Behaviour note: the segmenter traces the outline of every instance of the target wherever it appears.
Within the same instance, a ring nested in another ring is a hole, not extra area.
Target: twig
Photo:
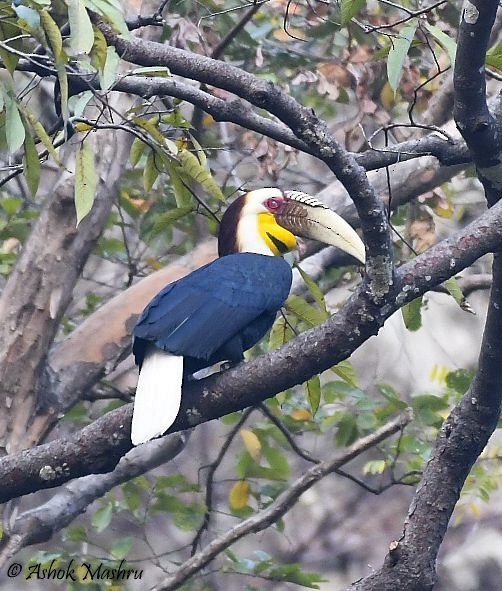
[[[398,20],[386,24],[371,26],[366,24],[364,27],[365,32],[369,34],[376,32],[380,32],[385,29],[393,28],[408,21],[421,15],[426,14],[444,4],[448,1],[446,0],[440,0],[440,1],[416,11],[412,11],[399,7],[407,13],[407,16]],[[391,4],[387,2],[385,3]]]
[[[218,59],[221,57],[225,50],[253,17],[258,11],[264,2],[259,2],[254,0],[254,4],[245,14],[230,30],[212,51],[210,56],[214,59]]]
[[[10,537],[0,556],[0,567],[23,547],[49,540],[55,533],[68,525],[94,501],[116,486],[171,460],[183,450],[190,432],[179,434],[149,442],[133,449],[124,456],[113,471],[104,475],[92,475],[73,481],[43,504],[20,514],[16,519],[10,530],[3,533]]]
[[[230,431],[221,447],[215,460],[208,467],[208,471],[206,479],[206,488],[205,501],[206,509],[203,522],[197,532],[191,544],[191,556],[195,554],[203,533],[208,529],[211,515],[212,505],[212,497],[214,481],[214,477],[216,472],[227,452],[233,440],[255,408],[251,407],[244,411],[239,420]]]
[[[266,509],[240,523],[211,542],[202,550],[184,562],[174,574],[167,578],[155,587],[155,591],[172,591],[178,588],[194,574],[198,572],[218,555],[238,540],[250,533],[255,533],[263,530],[274,523],[288,511],[298,500],[301,495],[316,483],[342,466],[400,430],[412,420],[412,412],[408,410],[383,426],[372,434],[360,439],[342,453],[333,459],[319,463],[312,467],[303,475],[293,482],[289,488],[276,498],[274,502]]]
[[[436,245],[398,269],[396,276],[397,297],[395,301],[381,310],[368,303],[361,286],[337,314],[321,325],[305,332],[278,349],[221,373],[186,384],[183,395],[182,408],[172,432],[188,428],[202,422],[251,406],[312,376],[343,360],[378,330],[385,320],[405,303],[417,297],[470,265],[482,255],[500,248],[502,244],[502,204],[497,204],[456,235]],[[57,486],[73,478],[88,474],[110,471],[131,447],[130,436],[132,405],[126,405],[107,414],[70,436],[0,458],[0,503],[34,491]]]
[[[273,414],[266,405],[265,403],[260,403],[258,406],[261,412],[279,429],[286,439],[288,443],[293,450],[298,456],[311,463],[319,464],[320,460],[314,458],[307,452],[299,447],[296,443],[292,435],[280,419]]]

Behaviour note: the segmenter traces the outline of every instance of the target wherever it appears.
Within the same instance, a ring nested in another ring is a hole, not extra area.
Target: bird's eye
[[[265,202],[265,206],[271,211],[275,211],[278,210],[281,204],[280,200],[276,198],[270,198]]]

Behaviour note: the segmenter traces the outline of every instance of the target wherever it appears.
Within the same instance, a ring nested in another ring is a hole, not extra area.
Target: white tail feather
[[[176,356],[156,348],[152,348],[147,353],[144,358],[137,385],[135,397],[131,431],[131,439],[134,446],[146,442],[155,437],[164,434],[175,420],[180,408],[183,372],[183,357]]]

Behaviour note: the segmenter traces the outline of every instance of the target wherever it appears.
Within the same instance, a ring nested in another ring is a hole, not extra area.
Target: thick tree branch
[[[220,99],[205,91],[171,78],[128,76],[118,81],[114,86],[115,91],[126,92],[144,97],[155,96],[171,96],[188,102],[208,113],[217,121],[228,121],[261,134],[306,153],[315,155],[309,144],[297,138],[290,128],[271,119],[259,115],[240,99],[226,100]],[[359,154],[352,154],[357,163],[367,170],[372,170],[422,156],[433,155],[444,165],[464,164],[470,162],[470,154],[464,142],[450,142],[438,135],[432,135],[392,145],[385,149],[377,150],[371,149]]]
[[[357,164],[353,156],[344,150],[331,135],[325,124],[309,109],[302,106],[292,97],[281,90],[277,85],[259,78],[227,63],[198,55],[166,45],[137,39],[126,39],[117,35],[104,23],[96,21],[109,44],[114,46],[123,59],[142,66],[166,66],[173,73],[228,91],[269,112],[291,129],[297,138],[309,145],[313,154],[325,163],[342,183],[353,200],[361,220],[361,226],[368,252],[367,276],[369,296],[376,302],[382,303],[390,294],[393,277],[393,268],[389,226],[383,205],[369,183],[363,168]]]
[[[172,78],[133,76],[124,76],[113,85],[113,91],[128,93],[143,97],[160,96],[169,96],[183,100],[210,114],[215,121],[233,123],[266,136],[298,150],[316,156],[317,152],[310,147],[309,143],[298,138],[289,127],[270,118],[264,117],[251,110],[250,106],[240,99],[224,100],[216,97],[204,90]],[[470,163],[471,159],[469,151],[464,143],[460,141],[451,142],[438,135],[431,134],[427,136],[391,145],[384,149],[369,149],[361,153],[350,153],[356,162],[368,171],[427,155],[435,156],[444,165],[454,165]],[[95,75],[69,73],[70,89],[74,95],[92,88],[99,91],[100,85]],[[54,69],[41,70],[32,63],[21,60],[18,64],[18,70],[36,73],[41,77],[52,76],[56,74]]]
[[[499,125],[490,112],[486,101],[485,58],[491,31],[499,3],[495,0],[466,0],[463,7],[458,40],[457,56],[455,64],[454,79],[455,94],[454,115],[457,125],[469,148],[478,172],[479,179],[483,183],[488,203],[492,205],[500,198],[502,182],[502,138]]]
[[[94,501],[116,486],[171,460],[179,454],[185,447],[187,435],[182,433],[149,442],[143,446],[132,449],[123,457],[112,472],[100,475],[91,475],[71,482],[44,504],[35,507],[17,516],[13,525],[4,533],[3,544],[7,538],[15,543],[8,543],[0,555],[0,567],[23,547],[50,540],[55,533],[68,525]]]
[[[310,468],[300,477],[270,505],[264,510],[246,519],[217,538],[211,541],[205,548],[180,565],[176,572],[167,578],[155,587],[155,591],[173,591],[177,589],[193,575],[199,571],[228,547],[246,535],[264,530],[283,516],[299,499],[302,494],[323,478],[339,469],[347,463],[392,435],[401,430],[412,420],[412,415],[410,411],[400,415],[373,433],[357,441],[346,450],[333,459],[322,462]]]
[[[37,384],[48,349],[53,340],[62,317],[72,297],[73,288],[90,253],[103,229],[118,189],[118,182],[124,169],[129,138],[119,135],[115,145],[101,146],[97,173],[106,171],[106,179],[100,182],[92,210],[77,228],[73,193],[73,181],[68,179],[57,187],[40,214],[3,291],[0,304],[0,403],[4,411],[0,419],[1,446],[9,453],[39,441],[44,429],[37,419],[31,421],[36,411],[55,412],[49,400],[37,396]]]
[[[214,259],[216,255],[215,241],[211,240],[195,248],[191,253],[142,280],[124,292],[116,296],[84,321],[77,329],[51,349],[44,373],[43,383],[54,401],[54,408],[56,412],[45,416],[48,427],[57,420],[57,414],[65,412],[88,392],[100,378],[120,361],[129,350],[132,330],[136,317],[147,303],[162,287]],[[450,178],[459,169],[454,167],[439,167],[434,158],[424,158],[417,162],[401,163],[394,171],[392,178],[393,203],[397,205],[425,192]],[[357,226],[359,222],[355,208],[340,183],[335,182],[322,191],[319,196],[327,204],[337,211],[352,224]],[[335,249],[325,249],[320,252],[302,260],[301,265],[312,276],[319,277],[323,268],[348,264],[341,253]],[[379,193],[385,194],[387,179],[384,171],[371,171],[368,177]],[[296,272],[292,290],[295,294],[306,286]]]
[[[496,252],[493,264],[493,282],[477,373],[468,391],[444,423],[437,438],[435,448],[410,506],[401,539],[390,544],[389,552],[381,569],[350,587],[350,591],[382,591],[396,588],[406,591],[430,591],[437,579],[435,567],[438,551],[446,533],[447,527],[465,481],[473,465],[486,445],[499,420],[502,397],[502,383],[499,376],[502,356],[502,256]],[[488,204],[498,208],[502,183],[500,135],[497,123],[490,113],[486,102],[485,59],[489,37],[498,6],[498,1],[465,0],[459,32],[458,47],[454,77],[455,91],[455,119],[476,164],[479,177],[484,186]]]
[[[391,543],[389,551],[382,569],[350,587],[350,591],[385,591],[389,589],[401,589],[405,591],[427,591],[433,588],[436,581],[435,564],[438,551],[445,535],[449,520],[457,502],[464,483],[474,463],[486,445],[497,424],[502,400],[502,382],[500,378],[500,369],[502,362],[502,255],[496,253],[493,266],[493,282],[485,330],[479,360],[479,369],[469,390],[452,412],[441,428],[432,456],[428,463],[409,510],[402,538]]]
[[[346,358],[367,339],[377,332],[387,318],[405,303],[417,297],[470,265],[482,255],[500,248],[502,241],[502,204],[497,204],[458,234],[438,244],[398,269],[396,276],[396,298],[382,309],[367,299],[364,283],[341,310],[325,323],[300,335],[282,347],[229,370],[185,385],[181,413],[170,432],[175,432],[250,406],[305,380]],[[52,488],[79,476],[112,470],[122,455],[131,448],[130,431],[132,405],[128,404],[107,414],[68,438],[58,440],[0,459],[0,502],[45,488]]]

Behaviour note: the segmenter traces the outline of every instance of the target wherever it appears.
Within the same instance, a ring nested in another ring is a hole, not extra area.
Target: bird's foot
[[[231,361],[226,361],[220,364],[220,372],[224,372],[236,366],[242,362],[244,360],[235,360]]]

